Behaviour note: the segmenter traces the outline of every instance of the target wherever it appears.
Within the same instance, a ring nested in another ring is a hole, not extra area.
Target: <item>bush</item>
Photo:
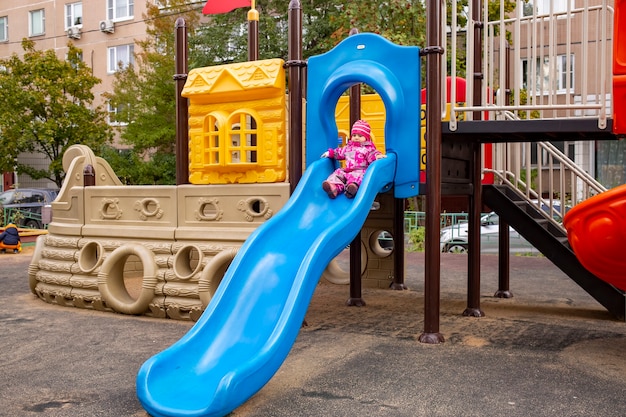
[[[409,240],[410,246],[408,247],[409,251],[422,252],[424,251],[425,231],[425,227],[419,227],[412,229],[409,233]]]

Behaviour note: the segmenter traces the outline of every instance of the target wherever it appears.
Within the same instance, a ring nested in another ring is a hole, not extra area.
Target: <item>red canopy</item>
[[[226,13],[238,8],[251,6],[251,0],[208,0],[203,9],[203,14],[215,14]]]

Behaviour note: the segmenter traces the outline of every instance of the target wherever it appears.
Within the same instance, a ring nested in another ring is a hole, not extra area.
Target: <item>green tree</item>
[[[344,5],[337,8],[337,13],[334,19],[335,30],[330,38],[322,41],[325,48],[329,49],[348,36],[350,30],[354,28],[361,32],[366,32],[379,34],[394,43],[401,45],[410,45],[421,46],[425,45],[426,27],[426,18],[425,7],[423,1],[399,0],[389,0],[383,3],[376,0],[364,0],[357,2],[335,3]]]
[[[81,51],[69,42],[66,60],[59,59],[53,50],[40,51],[35,49],[34,42],[26,39],[21,42],[25,54],[21,58],[16,54],[0,61],[0,147],[2,151],[0,158],[0,171],[16,171],[20,174],[26,174],[35,179],[47,178],[61,186],[65,175],[62,165],[62,158],[66,149],[73,144],[81,143],[96,149],[111,139],[112,133],[106,121],[107,113],[100,107],[93,107],[93,87],[100,83],[99,79],[91,75],[91,71],[81,59]],[[38,169],[20,162],[16,159],[20,153],[42,154],[50,163],[48,169]]]
[[[374,0],[363,0],[359,2],[347,2],[336,0],[301,0],[303,31],[303,57],[306,58],[326,52],[348,36],[351,29],[355,28],[360,32],[371,32],[380,34],[395,43],[405,45],[422,45],[425,37],[425,13],[423,1],[393,0],[385,2],[385,7],[381,7],[381,2]],[[192,41],[192,67],[204,66],[243,61],[247,60],[247,27],[246,16],[249,9],[241,8],[228,13],[212,16],[210,20],[199,29]],[[256,8],[259,12],[259,58],[280,58],[287,59],[288,47],[288,11],[289,1],[279,0],[261,0],[256,3]]]
[[[135,55],[135,65],[120,69],[116,72],[113,92],[106,96],[112,106],[118,109],[116,116],[122,143],[130,148],[116,153],[111,149],[103,149],[103,153],[110,157],[109,162],[118,175],[127,183],[138,184],[175,184],[175,117],[175,86],[173,78],[175,66],[175,21],[180,17],[184,18],[187,26],[192,34],[200,16],[199,11],[182,0],[173,0],[168,2],[168,8],[164,9],[149,3],[144,17],[148,23],[145,39],[138,42],[139,50]]]
[[[248,25],[247,16],[249,8],[239,8],[228,13],[213,15],[200,27],[190,39],[190,67],[194,68],[236,62],[248,61]],[[255,7],[259,14],[259,59],[279,58],[287,59],[288,47],[288,36],[287,16],[289,1],[279,0],[262,0],[261,3],[257,1]]]

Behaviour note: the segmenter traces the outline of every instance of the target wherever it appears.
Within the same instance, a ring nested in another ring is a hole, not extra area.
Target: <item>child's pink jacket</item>
[[[371,141],[359,142],[349,140],[345,146],[327,150],[330,159],[345,160],[345,168],[338,168],[328,177],[328,181],[338,186],[343,190],[342,186],[353,182],[360,186],[362,180],[366,169],[373,162],[377,159],[377,156],[382,154]]]

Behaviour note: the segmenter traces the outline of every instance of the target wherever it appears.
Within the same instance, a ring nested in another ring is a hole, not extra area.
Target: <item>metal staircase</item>
[[[473,226],[468,233],[476,240],[480,211],[488,208],[498,213],[502,226],[501,252],[503,269],[508,268],[509,251],[504,236],[510,225],[614,315],[622,320],[626,319],[626,300],[624,292],[599,279],[582,266],[569,246],[566,233],[559,221],[566,209],[607,190],[586,172],[596,172],[594,145],[600,141],[615,141],[617,137],[613,130],[614,104],[612,98],[612,63],[614,8],[604,3],[544,11],[519,7],[512,13],[500,8],[499,16],[469,1],[467,14],[461,16],[455,12],[457,1],[452,1],[449,57],[442,57],[442,67],[450,61],[450,70],[441,72],[442,100],[441,113],[447,115],[441,126],[441,195],[446,196],[467,196]],[[470,249],[468,267],[468,316],[479,312],[480,255]],[[565,65],[573,75],[561,76],[553,63],[567,61],[570,54],[587,57]],[[466,45],[464,69],[457,68],[457,45]],[[471,68],[474,76],[461,79],[457,75]],[[508,282],[508,271],[501,275],[503,288]],[[479,19],[484,26],[482,32],[473,25]],[[592,22],[596,31],[591,33],[586,22]],[[556,148],[557,143],[568,154],[569,158]],[[428,157],[438,158],[437,149]]]
[[[483,185],[482,194],[483,202],[498,214],[500,219],[515,229],[535,247],[611,313],[621,320],[626,320],[626,294],[597,277],[581,265],[569,244],[566,231],[561,223],[561,218],[567,207],[571,207],[607,189],[550,142],[500,143],[494,144],[494,168],[484,171],[494,174],[494,185]],[[535,180],[531,180],[533,171],[537,173]],[[530,157],[534,152],[537,156],[535,161]]]
[[[625,293],[598,278],[582,266],[568,243],[566,232],[552,221],[544,210],[539,209],[522,194],[510,186],[503,185],[485,185],[482,192],[483,200],[491,209],[498,213],[500,221],[504,221],[515,229],[544,255],[601,304],[618,319],[626,320],[626,300]]]

